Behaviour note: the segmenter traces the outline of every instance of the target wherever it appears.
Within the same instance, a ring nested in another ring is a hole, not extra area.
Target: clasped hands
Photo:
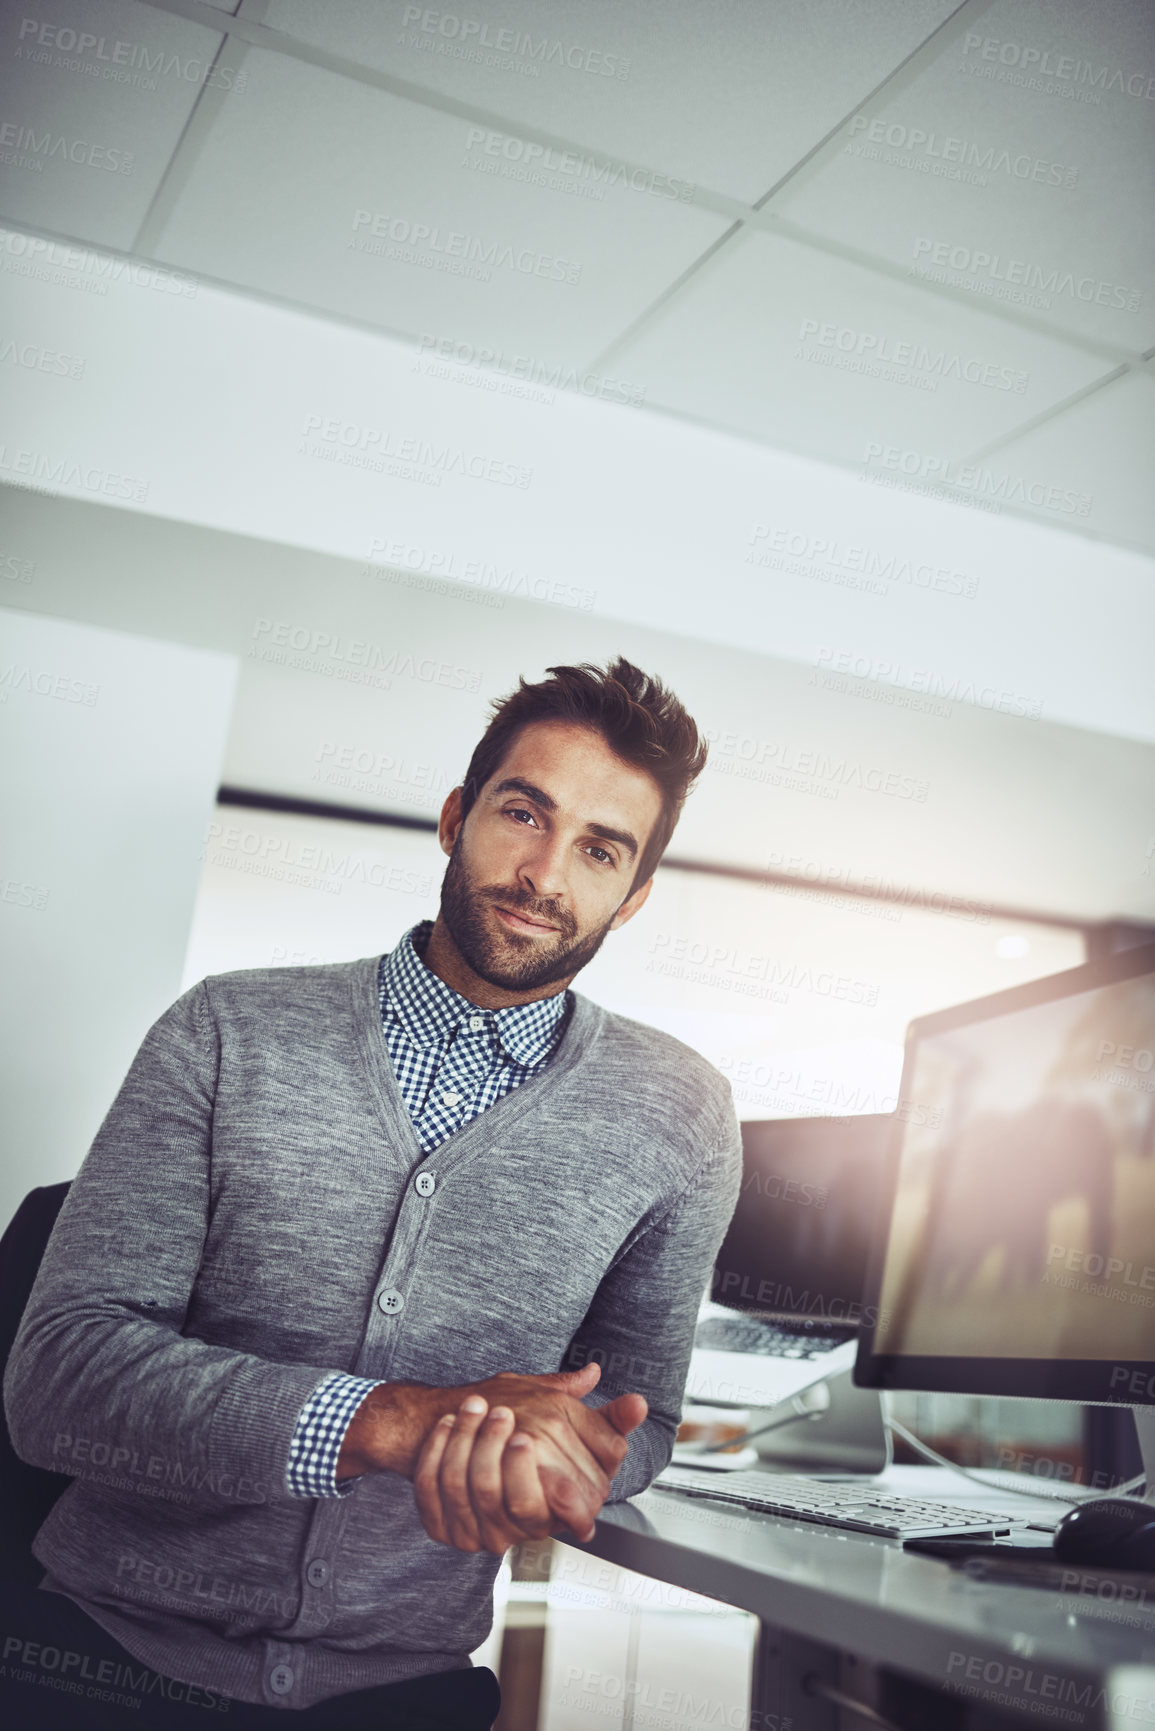
[[[594,1411],[580,1403],[600,1379],[600,1367],[592,1362],[579,1371],[542,1376],[498,1375],[470,1391],[455,1412],[447,1413],[431,1427],[412,1474],[416,1501],[424,1528],[434,1540],[471,1552],[481,1549],[502,1554],[511,1544],[568,1530],[585,1541],[593,1536],[595,1518],[608,1495],[612,1478],[628,1454],[627,1435],[644,1420],[648,1407],[642,1395],[626,1394]]]
[[[410,1385],[386,1385],[370,1397],[351,1425],[338,1470],[397,1470],[412,1479],[417,1507],[425,1530],[433,1540],[469,1552],[484,1550],[500,1555],[513,1544],[566,1531],[588,1541],[613,1478],[628,1453],[628,1435],[644,1421],[648,1408],[641,1394],[624,1394],[594,1410],[581,1404],[600,1379],[600,1366],[591,1362],[579,1370],[545,1375],[501,1374],[461,1388],[433,1389]]]

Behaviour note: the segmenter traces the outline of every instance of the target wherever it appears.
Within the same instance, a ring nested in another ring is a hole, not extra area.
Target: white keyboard
[[[709,1470],[670,1466],[654,1481],[655,1487],[830,1526],[893,1538],[938,1537],[994,1537],[1025,1527],[1027,1519],[902,1496],[851,1483],[832,1483],[799,1476],[740,1470],[722,1475]]]

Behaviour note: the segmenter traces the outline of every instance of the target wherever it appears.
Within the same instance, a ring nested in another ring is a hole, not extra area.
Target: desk
[[[1126,1581],[1105,1597],[1089,1597],[1079,1577],[1067,1592],[978,1581],[942,1562],[903,1551],[900,1543],[653,1489],[628,1502],[604,1507],[586,1553],[752,1612],[761,1622],[750,1721],[751,1731],[839,1731],[858,1731],[873,1722],[926,1731],[985,1731],[1029,1725],[1085,1731],[1120,1731],[1155,1725],[1155,1591]],[[1029,1517],[1036,1505],[976,1486],[955,1493],[958,1477],[933,1468],[892,1467],[882,1480],[890,1488],[998,1511],[1012,1506]],[[838,1707],[809,1680],[818,1678],[818,1688],[878,1703],[874,1719]]]

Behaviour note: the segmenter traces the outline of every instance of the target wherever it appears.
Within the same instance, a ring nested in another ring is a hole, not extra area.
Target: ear
[[[451,854],[463,821],[461,810],[461,797],[463,789],[459,786],[451,790],[444,801],[439,818],[438,836],[443,852],[447,855]]]
[[[653,885],[652,875],[628,897],[612,920],[608,929],[612,931],[618,929],[634,916],[647,901]]]

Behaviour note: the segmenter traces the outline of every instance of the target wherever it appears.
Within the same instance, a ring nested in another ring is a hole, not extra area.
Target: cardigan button
[[[436,1187],[436,1180],[433,1174],[429,1172],[422,1172],[417,1175],[414,1182],[414,1186],[418,1194],[423,1197],[427,1197],[433,1194]]]
[[[269,1675],[269,1685],[274,1694],[285,1695],[292,1690],[295,1678],[292,1668],[286,1664],[279,1664],[272,1669]]]
[[[390,1288],[382,1291],[378,1294],[377,1303],[380,1310],[389,1315],[395,1315],[400,1313],[404,1306],[404,1296],[398,1289]]]

